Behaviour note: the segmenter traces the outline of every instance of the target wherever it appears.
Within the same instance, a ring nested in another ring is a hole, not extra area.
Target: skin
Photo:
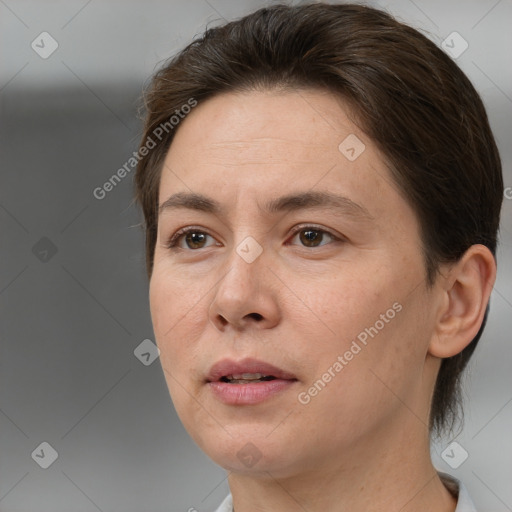
[[[456,503],[440,480],[430,460],[428,422],[430,400],[441,359],[460,352],[478,331],[495,277],[495,262],[490,252],[484,246],[473,245],[458,263],[443,267],[433,288],[426,285],[418,219],[393,182],[383,155],[351,118],[348,106],[328,92],[317,90],[226,92],[199,104],[181,123],[166,157],[160,184],[159,205],[176,192],[198,192],[219,201],[226,211],[216,214],[182,208],[165,210],[159,218],[153,273],[150,282],[150,307],[155,334],[168,387],[178,415],[192,438],[215,462],[229,471],[229,482],[236,512],[283,510],[296,511],[454,511]],[[204,382],[211,365],[223,358],[238,360],[247,357],[260,358],[292,373],[299,379],[290,389],[254,406],[225,405],[214,397]],[[361,217],[323,207],[268,214],[259,209],[269,200],[287,194],[313,190],[335,192],[366,208],[370,216]],[[397,302],[402,308],[307,405],[299,402],[298,393],[305,392],[347,351],[358,334],[377,322]],[[165,246],[171,236],[186,225],[208,235],[196,246],[183,236],[174,250]],[[351,133],[365,143],[365,150],[352,162],[337,147]],[[248,235],[259,243],[263,252],[249,264],[235,250]],[[236,453],[251,442],[260,458],[249,468]],[[309,244],[303,234],[312,224],[320,240]],[[294,228],[304,225],[302,232],[293,233]]]

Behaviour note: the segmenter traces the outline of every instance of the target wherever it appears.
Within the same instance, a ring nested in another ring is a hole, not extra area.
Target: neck
[[[276,476],[278,472],[269,467],[256,475],[231,473],[228,479],[235,512],[262,512],[279,510],[289,512],[338,512],[348,510],[352,512],[425,512],[433,510],[440,512],[454,512],[457,502],[444,486],[431,462],[428,431],[418,418],[408,413],[388,430],[386,434],[370,432],[354,446],[345,450],[337,456],[333,454],[328,461],[310,468],[301,468],[296,471],[288,471],[286,476]]]

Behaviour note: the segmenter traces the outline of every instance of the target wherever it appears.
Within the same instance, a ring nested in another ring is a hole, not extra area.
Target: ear
[[[444,358],[453,356],[461,352],[476,336],[482,324],[485,312],[496,277],[496,261],[490,250],[486,246],[478,244],[470,247],[464,254],[458,262],[451,266],[446,275],[439,276],[442,296],[436,322],[435,332],[429,345],[429,352],[433,357]]]

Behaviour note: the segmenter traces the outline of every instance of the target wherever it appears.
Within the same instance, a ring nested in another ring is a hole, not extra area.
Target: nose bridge
[[[252,319],[275,320],[277,308],[276,301],[272,291],[267,286],[268,276],[264,275],[269,272],[263,246],[253,236],[245,236],[238,244],[233,246],[226,262],[226,270],[216,289],[210,308],[210,316],[218,327],[221,316],[227,322],[238,326],[244,322],[244,317],[251,315]]]
[[[263,247],[253,236],[245,236],[238,244],[233,247],[227,261],[227,272],[221,281],[217,293],[226,293],[235,300],[246,301],[249,296],[255,297],[255,287],[259,290],[262,280],[261,274],[265,266],[265,262],[262,256],[263,252]]]

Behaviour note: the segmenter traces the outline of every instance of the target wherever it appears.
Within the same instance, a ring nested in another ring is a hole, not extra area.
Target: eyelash
[[[195,232],[205,234],[209,236],[213,236],[208,233],[200,228],[191,226],[179,230],[173,235],[171,237],[165,246],[168,249],[177,251],[175,250],[183,249],[177,247],[181,237],[191,232]],[[309,225],[301,225],[296,228],[290,235],[291,239],[295,237],[298,232],[309,230],[316,231],[327,234],[335,241],[343,241],[343,239],[334,235],[333,233],[318,226],[307,224]],[[195,251],[199,251],[200,249],[187,249],[182,250]],[[308,249],[314,249],[314,247]],[[305,248],[309,247],[303,246]]]

